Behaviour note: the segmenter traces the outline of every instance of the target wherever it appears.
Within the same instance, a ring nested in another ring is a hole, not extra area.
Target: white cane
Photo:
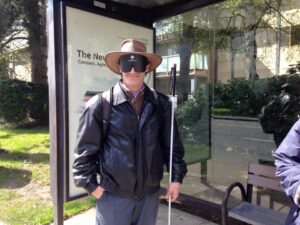
[[[171,123],[170,142],[170,149],[169,168],[169,187],[172,181],[172,173],[173,155],[173,145],[174,121],[174,117],[175,109],[177,106],[177,98],[175,95],[175,91],[176,73],[176,65],[175,63],[171,70],[171,80],[170,91],[171,109]],[[171,196],[170,194],[168,201],[168,225],[171,225]]]

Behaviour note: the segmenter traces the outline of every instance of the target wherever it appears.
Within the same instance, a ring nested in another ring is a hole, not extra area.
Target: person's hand
[[[294,200],[295,203],[299,208],[300,204],[300,185],[299,185],[296,190],[296,195],[295,193]]]
[[[91,194],[96,198],[98,199],[101,198],[101,197],[103,194],[105,190],[106,189],[104,189],[100,186],[98,186]]]
[[[169,201],[169,197],[171,197],[171,202],[173,202],[178,198],[181,184],[178,182],[173,182],[170,184],[169,185],[167,189],[167,192],[165,196],[167,200],[168,201]]]

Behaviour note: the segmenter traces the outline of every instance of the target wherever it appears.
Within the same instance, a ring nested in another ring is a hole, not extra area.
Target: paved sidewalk
[[[171,224],[174,225],[216,225],[215,223],[208,221],[204,219],[173,208],[172,207],[171,217],[172,219]],[[95,208],[93,208],[81,214],[75,216],[69,219],[64,222],[65,225],[91,225],[95,224]],[[160,203],[158,217],[156,225],[167,225],[168,223],[168,206],[161,204]]]

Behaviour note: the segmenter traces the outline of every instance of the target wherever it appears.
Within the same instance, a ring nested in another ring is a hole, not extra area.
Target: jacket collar
[[[114,86],[113,91],[113,105],[115,106],[123,103],[127,101],[127,97],[126,95],[121,88],[119,82]],[[148,101],[151,102],[156,105],[158,104],[158,97],[157,93],[153,91],[145,84],[145,88],[144,90],[145,92],[144,97],[144,101]]]

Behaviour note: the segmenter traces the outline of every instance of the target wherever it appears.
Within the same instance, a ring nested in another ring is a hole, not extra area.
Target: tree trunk
[[[248,3],[246,7],[247,11],[247,12],[245,16],[246,27],[245,32],[245,43],[246,47],[245,58],[245,78],[248,79],[253,79],[257,76],[256,65],[257,51],[256,34],[257,24],[258,26],[257,15],[255,5],[250,2],[252,1],[246,3]]]
[[[190,80],[189,76],[190,68],[190,60],[192,53],[192,34],[193,30],[192,21],[193,18],[188,15],[183,17],[183,30],[182,35],[180,39],[179,53],[180,57],[180,70],[178,90],[179,90],[178,97],[179,103],[184,103],[188,98],[188,96],[190,92]]]
[[[230,41],[230,79],[233,80],[235,76],[235,51],[233,47],[233,39],[231,36]]]
[[[245,37],[246,43],[245,64],[246,70],[246,79],[253,79],[255,78],[257,74],[256,67],[257,49],[257,46],[255,38],[256,34],[256,29],[254,26],[250,29],[247,29],[246,32],[246,39]]]
[[[38,43],[34,43],[30,45],[31,62],[32,82],[41,83],[47,83],[47,46],[43,46]]]
[[[38,0],[31,0],[29,4],[29,1],[26,10],[27,11],[28,27],[29,39],[28,41],[31,60],[32,80],[33,82],[42,83],[47,83],[47,46],[46,23],[46,1],[44,0],[36,1]]]

